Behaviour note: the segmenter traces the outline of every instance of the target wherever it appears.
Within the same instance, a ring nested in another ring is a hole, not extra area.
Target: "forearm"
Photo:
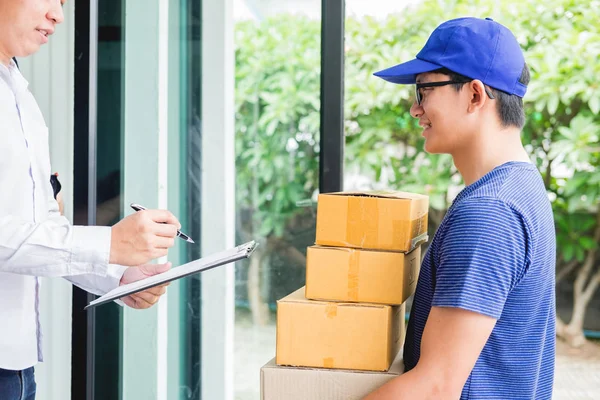
[[[39,223],[28,222],[9,215],[0,216],[0,272],[4,272],[28,275],[45,276],[65,276],[83,274],[95,274],[105,276],[109,257],[111,232],[109,227],[73,227],[64,217],[54,216]]]
[[[451,397],[446,393],[439,379],[432,375],[428,376],[425,372],[416,368],[390,381],[363,399],[364,400],[441,400],[450,399],[455,400],[457,397]]]
[[[492,317],[462,309],[445,307],[432,307],[427,320],[420,345],[420,358],[415,368],[385,385],[363,400],[400,400],[405,399],[426,400],[430,399],[443,400],[455,400],[460,398],[463,388],[479,356],[497,321]]]

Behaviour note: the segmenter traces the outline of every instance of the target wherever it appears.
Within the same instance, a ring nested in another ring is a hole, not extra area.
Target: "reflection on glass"
[[[319,116],[320,100],[320,27],[321,1],[314,0],[302,2],[283,1],[239,2],[254,7],[236,8],[235,42],[236,48],[236,199],[237,216],[236,242],[242,243],[248,240],[258,240],[261,244],[249,261],[239,263],[236,267],[235,297],[236,301],[235,338],[235,400],[259,399],[260,385],[258,374],[261,366],[275,356],[275,305],[277,300],[304,285],[305,277],[306,247],[315,243],[315,209],[310,200],[307,207],[300,204],[313,198],[318,188]]]

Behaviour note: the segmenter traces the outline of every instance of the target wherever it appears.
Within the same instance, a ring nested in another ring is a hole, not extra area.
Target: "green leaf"
[[[596,248],[597,244],[593,239],[594,238],[586,237],[581,237],[579,240],[579,242],[582,248],[586,250],[590,250]]]
[[[558,108],[559,102],[559,95],[557,94],[552,94],[548,99],[548,100],[547,106],[549,114],[551,115],[555,114]]]
[[[580,247],[576,247],[575,249],[575,253],[577,261],[582,262],[584,261],[585,257],[585,251]]]
[[[571,245],[566,245],[563,250],[563,257],[566,262],[570,261],[573,259],[574,253],[574,247]]]
[[[592,113],[596,114],[600,113],[600,96],[592,96],[589,101],[588,104]]]
[[[574,194],[586,181],[588,178],[587,174],[579,174],[568,180],[566,185],[565,188],[565,194],[566,196],[570,196]]]
[[[267,218],[262,221],[262,223],[259,229],[259,235],[263,237],[267,237],[271,232],[273,229],[273,222],[272,218]]]
[[[579,224],[579,228],[582,232],[586,232],[592,228],[596,225],[596,223],[592,215],[591,217],[587,218]]]

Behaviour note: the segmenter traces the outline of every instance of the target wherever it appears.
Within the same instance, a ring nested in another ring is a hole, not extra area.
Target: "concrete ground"
[[[270,324],[265,326],[254,326],[248,313],[240,310],[236,315],[235,340],[235,400],[260,400],[260,367],[275,356],[275,325],[273,316]],[[580,349],[571,349],[559,340],[557,347],[554,393],[553,400],[575,400],[600,399],[600,344],[590,342]]]
[[[574,349],[570,348],[560,340],[557,344],[556,366],[555,375],[554,394],[553,399],[558,400],[585,400],[600,399],[600,344],[592,342],[587,343],[582,349]]]

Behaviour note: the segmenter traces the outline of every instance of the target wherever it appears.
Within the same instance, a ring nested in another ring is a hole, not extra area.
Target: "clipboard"
[[[171,269],[163,273],[148,277],[141,280],[120,286],[90,302],[84,309],[86,309],[110,302],[150,288],[182,278],[190,275],[204,271],[237,261],[251,256],[258,244],[254,240],[224,251],[201,258]]]

